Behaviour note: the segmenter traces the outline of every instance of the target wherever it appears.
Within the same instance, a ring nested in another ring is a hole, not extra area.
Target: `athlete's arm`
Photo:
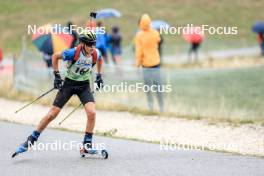
[[[54,71],[59,71],[58,68],[58,60],[63,58],[62,55],[62,53],[56,53],[52,55],[52,66]]]
[[[97,61],[97,65],[96,63],[97,67],[97,71],[95,84],[96,82],[97,86],[96,90],[98,90],[103,87],[102,71],[102,66],[103,62],[101,54],[99,50],[97,50],[97,58],[98,56]]]
[[[97,68],[97,74],[101,75],[102,74],[102,70],[103,60],[101,53],[98,49],[96,49],[97,55],[97,60],[96,64]]]
[[[102,72],[102,64],[103,64],[102,60],[98,60],[97,65],[96,63],[97,67],[97,74],[101,74]]]

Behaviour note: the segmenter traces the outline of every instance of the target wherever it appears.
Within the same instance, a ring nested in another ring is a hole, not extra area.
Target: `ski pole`
[[[53,88],[48,91],[44,93],[40,96],[31,102],[25,105],[19,109],[14,112],[17,113],[22,110],[24,109],[35,102],[43,97],[55,89],[56,88]]]
[[[72,110],[60,123],[59,121],[59,125],[61,125],[69,116],[70,118],[70,115],[74,113],[77,109],[81,107],[82,103],[80,103],[77,107]]]

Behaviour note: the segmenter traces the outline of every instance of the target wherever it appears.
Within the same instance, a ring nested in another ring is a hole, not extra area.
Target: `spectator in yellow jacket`
[[[160,41],[160,37],[159,33],[155,30],[151,28],[151,20],[148,14],[143,14],[139,22],[139,26],[141,30],[136,34],[135,40],[136,62],[136,66],[138,67],[142,66],[143,70],[144,84],[150,87],[153,86],[157,87],[161,86],[160,65],[160,58],[159,54],[158,47]],[[159,89],[156,90],[160,111],[162,112],[163,110],[163,97],[162,93],[157,90]],[[151,110],[153,110],[153,100],[152,93],[153,92],[149,91],[147,93],[146,91],[149,108]]]
[[[138,32],[135,38],[136,54],[136,66],[151,67],[158,66],[160,63],[160,58],[158,50],[158,46],[160,41],[160,37],[159,32],[151,28],[151,20],[149,16],[150,15],[145,14],[141,17],[139,24],[141,31]]]

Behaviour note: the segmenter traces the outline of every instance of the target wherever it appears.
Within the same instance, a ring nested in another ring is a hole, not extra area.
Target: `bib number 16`
[[[78,73],[81,75],[83,75],[90,71],[92,71],[88,68],[77,68],[75,71],[75,73],[79,74]]]

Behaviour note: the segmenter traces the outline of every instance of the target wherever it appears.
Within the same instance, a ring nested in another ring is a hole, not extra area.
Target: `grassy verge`
[[[186,73],[182,72],[175,73],[171,78],[175,93],[173,98],[171,98],[171,104],[175,104],[178,112],[185,114],[196,114],[196,116],[206,117],[210,117],[213,119],[228,119],[232,121],[236,119],[241,122],[246,123],[246,122],[263,121],[264,113],[263,108],[263,87],[264,81],[263,76],[263,67],[252,67],[254,68],[213,70],[202,70],[204,71],[194,70]]]
[[[145,106],[135,106],[139,99],[145,94],[123,95],[131,104],[127,105],[120,102],[109,102],[114,99],[116,99],[121,96],[117,94],[116,95],[108,94],[97,98],[102,98],[106,101],[101,101],[97,105],[97,109],[102,110],[128,112],[135,114],[161,116],[170,118],[173,117],[182,118],[192,120],[205,120],[211,124],[215,124],[220,122],[229,123],[233,125],[249,124],[256,123],[264,125],[263,113],[263,103],[264,95],[262,90],[262,86],[264,83],[263,72],[264,72],[262,67],[258,68],[253,68],[229,70],[221,70],[217,71],[213,70],[206,70],[196,71],[191,70],[187,72],[172,73],[171,82],[174,89],[172,93],[166,97],[166,104],[169,110],[165,113],[161,113],[157,111],[148,111]],[[10,79],[6,79],[2,78],[2,85],[0,88],[0,97],[22,101],[31,101],[37,96],[30,93],[18,91],[12,88]],[[37,102],[43,105],[48,105],[52,104],[56,91],[54,91]],[[79,105],[79,100],[74,96],[66,105],[75,107]]]
[[[188,62],[184,63],[174,63],[176,64],[171,63],[167,64],[165,62],[162,66],[165,68],[170,69],[202,69],[200,68],[207,69],[226,69],[241,68],[245,68],[257,66],[263,66],[264,64],[264,58],[262,57],[231,57],[218,59],[216,58],[211,57],[203,60],[201,61],[189,63]]]

